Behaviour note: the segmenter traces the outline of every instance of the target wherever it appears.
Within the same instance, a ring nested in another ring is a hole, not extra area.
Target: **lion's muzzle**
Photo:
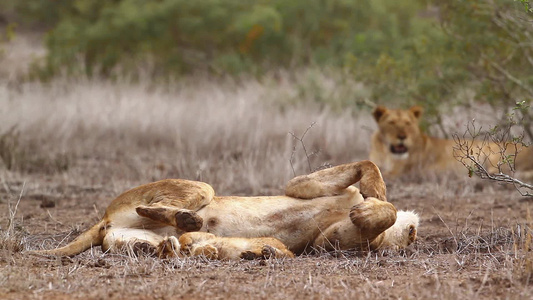
[[[408,152],[408,148],[403,144],[399,144],[397,145],[391,145],[390,148],[391,153],[396,154],[403,154]]]

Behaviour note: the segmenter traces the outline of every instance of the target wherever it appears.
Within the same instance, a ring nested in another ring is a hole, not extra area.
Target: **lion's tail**
[[[74,256],[94,246],[98,246],[102,244],[105,234],[105,230],[104,230],[106,223],[103,219],[85,232],[84,232],[71,242],[64,246],[59,248],[48,250],[38,250],[28,252],[31,254],[49,255],[62,256]]]

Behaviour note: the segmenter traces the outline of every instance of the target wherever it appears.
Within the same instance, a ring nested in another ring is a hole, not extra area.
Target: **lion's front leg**
[[[383,233],[390,227],[394,225],[397,213],[396,209],[391,203],[382,201],[375,198],[367,198],[365,201],[358,204],[353,207],[348,218],[342,220],[332,225],[322,232],[320,236],[314,241],[314,247],[329,250],[340,250],[357,249],[362,250],[375,249],[381,241]]]
[[[180,236],[179,240],[182,254],[190,256],[204,256],[211,259],[231,260],[244,259],[248,260],[289,257],[294,257],[293,253],[279,240],[271,237],[253,238],[223,237],[218,237],[210,233],[202,232],[189,232]]]
[[[240,247],[235,245],[237,251],[241,251],[240,258],[250,260],[259,258],[259,259],[282,258],[293,258],[294,254],[279,240],[275,238],[269,237],[264,237],[262,238],[252,238],[248,239],[246,243],[242,243]]]
[[[283,258],[285,257],[290,258],[294,258],[294,256],[293,252],[288,249],[287,246],[280,241],[276,239],[272,238],[264,238],[262,239],[266,240],[261,250],[262,256],[262,258],[266,259],[271,258]]]
[[[304,175],[296,177],[289,181],[286,187],[285,194],[291,197],[303,199],[311,199],[326,196],[332,196],[342,194],[346,188],[360,181],[360,192],[364,198],[371,197],[386,201],[386,187],[378,167],[372,161],[366,161],[356,162],[337,166],[315,172],[308,175]]]
[[[397,216],[397,211],[393,204],[379,200],[375,198],[368,198],[364,201],[353,206],[350,212],[350,219],[354,226],[361,230],[368,237],[376,236],[380,234],[390,227],[395,223]]]
[[[214,246],[210,244],[205,244],[207,245],[197,246],[193,247],[193,248],[190,253],[190,256],[201,256],[211,260],[216,260],[220,258],[218,249]]]
[[[215,235],[209,233],[203,232],[189,232],[180,236],[179,241],[181,249],[180,248],[181,254],[188,256],[202,256],[208,259],[219,259],[219,252],[217,248],[212,244],[212,240],[216,239]]]

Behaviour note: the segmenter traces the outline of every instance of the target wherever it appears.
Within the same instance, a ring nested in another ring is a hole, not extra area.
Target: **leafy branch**
[[[477,128],[474,120],[468,123],[465,133],[460,137],[456,132],[453,136],[455,142],[454,151],[454,157],[465,166],[468,170],[469,177],[476,176],[482,179],[505,183],[512,184],[515,188],[522,196],[533,197],[533,184],[527,183],[515,177],[516,167],[516,157],[527,145],[523,142],[524,136],[523,134],[516,136],[512,135],[511,130],[512,125],[517,123],[514,120],[514,112],[509,115],[510,122],[508,126],[500,127],[495,127],[487,132],[483,132],[481,127]],[[498,161],[494,161],[493,157],[498,157]]]

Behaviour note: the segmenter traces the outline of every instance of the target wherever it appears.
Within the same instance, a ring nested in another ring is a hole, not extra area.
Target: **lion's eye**
[[[412,224],[409,228],[409,235],[413,235],[415,231],[414,225],[413,227]]]
[[[389,122],[388,120],[388,124],[393,125],[397,124],[396,123],[394,120],[390,120]]]
[[[411,124],[412,123],[408,121],[404,124],[407,126],[410,126]]]

